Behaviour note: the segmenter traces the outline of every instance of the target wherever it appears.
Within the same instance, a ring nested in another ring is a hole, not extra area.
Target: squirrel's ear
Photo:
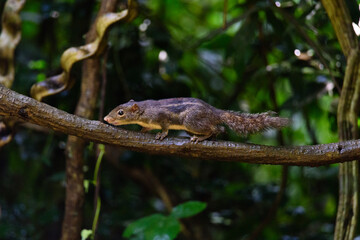
[[[136,103],[132,105],[130,109],[132,111],[130,112],[135,112],[139,110],[139,107]]]

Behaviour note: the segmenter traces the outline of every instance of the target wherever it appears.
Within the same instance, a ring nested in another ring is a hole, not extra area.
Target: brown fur
[[[132,100],[127,103],[119,105],[103,119],[113,125],[118,125],[137,124],[143,126],[143,131],[147,131],[153,129],[161,129],[163,132],[156,134],[156,139],[164,139],[167,135],[169,129],[184,130],[195,135],[190,140],[196,142],[201,141],[219,133],[225,130],[221,124],[226,124],[233,130],[239,134],[245,135],[262,131],[271,128],[280,128],[286,126],[289,122],[287,118],[273,117],[274,113],[270,112],[255,114],[233,112],[218,109],[210,105],[199,99],[193,98],[171,98],[169,99],[140,101],[138,102]]]
[[[275,114],[274,112],[269,112],[253,114],[245,113],[240,113],[228,111],[224,111],[221,117],[224,123],[230,127],[233,130],[239,134],[244,135],[260,132],[269,129],[275,129],[284,127],[289,124],[289,120],[286,118],[277,117],[271,116]]]

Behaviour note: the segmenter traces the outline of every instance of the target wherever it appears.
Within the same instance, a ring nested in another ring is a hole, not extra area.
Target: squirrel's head
[[[109,113],[104,119],[107,122],[114,125],[121,125],[132,124],[138,117],[141,113],[140,108],[137,103],[133,100],[130,100],[130,101],[124,104],[122,104],[118,106]]]

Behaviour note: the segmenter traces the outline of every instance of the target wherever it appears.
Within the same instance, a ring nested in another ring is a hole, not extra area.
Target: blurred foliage
[[[219,108],[251,112],[272,110],[292,119],[292,126],[283,130],[283,145],[300,145],[337,142],[336,109],[339,92],[334,82],[341,86],[346,63],[325,11],[320,2],[311,0],[273,1],[228,0],[227,25],[223,28],[224,1],[152,0],[140,1],[140,15],[132,24],[116,24],[110,32],[107,71],[108,80],[105,110],[109,111],[117,105],[132,99],[138,100],[188,96],[200,98]],[[101,208],[98,231],[99,239],[119,239],[130,222],[155,213],[163,215],[167,211],[162,199],[132,174],[133,170],[148,172],[167,190],[174,205],[191,200],[206,201],[208,208],[197,216],[184,220],[184,225],[192,232],[196,231],[205,239],[239,239],[250,235],[266,216],[279,190],[282,168],[278,166],[256,165],[186,159],[164,156],[152,156],[120,149],[107,148],[101,170]],[[31,126],[19,126],[13,141],[0,150],[0,239],[59,239],[64,208],[65,176],[65,146],[66,136]],[[13,89],[28,96],[32,84],[60,72],[59,59],[63,51],[72,46],[81,46],[84,42],[84,37],[99,7],[99,1],[89,0],[27,1],[22,14],[22,40],[16,51],[16,76]],[[315,168],[291,166],[284,196],[272,222],[262,232],[261,239],[332,239],[335,219],[338,190],[337,181],[337,165]],[[44,102],[68,112],[73,112],[79,95],[81,71],[81,64],[76,64],[72,72],[77,82],[71,90],[46,98]],[[280,145],[282,140],[277,131],[268,132],[244,138],[229,132],[220,139],[261,144]],[[90,186],[86,198],[84,212],[84,229],[91,228],[94,212],[93,200],[94,188]],[[91,179],[96,160],[95,152],[89,148],[86,155],[84,170],[87,179]],[[354,21],[358,22],[359,12],[351,8]],[[0,10],[3,11],[4,1],[0,1]],[[187,239],[181,233],[177,239]]]
[[[175,239],[180,231],[181,227],[179,220],[181,218],[185,218],[190,217],[202,211],[206,208],[206,203],[195,201],[188,201],[173,208],[170,215],[166,216],[159,214],[154,214],[140,219],[128,225],[123,234],[124,237],[128,238],[134,235],[136,236],[130,239],[145,240],[160,239],[169,239],[167,240]]]

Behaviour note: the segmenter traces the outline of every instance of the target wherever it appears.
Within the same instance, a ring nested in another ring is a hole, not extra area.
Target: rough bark
[[[360,70],[360,58],[358,41],[351,24],[351,20],[349,10],[346,5],[346,1],[337,0],[331,1],[322,1],[333,26],[343,52],[347,60],[347,65],[341,94],[338,107],[338,131],[340,141],[353,139],[357,139],[357,118],[359,106]],[[358,210],[358,183],[359,179],[358,172],[358,161],[345,163],[340,165],[339,172],[339,199],[334,238],[335,239],[354,239],[357,222]],[[354,158],[356,161],[358,158]]]
[[[332,24],[337,37],[345,57],[349,56],[352,49],[358,48],[357,38],[352,27],[352,23],[349,11],[345,1],[341,0],[333,0],[331,1],[323,0],[322,3],[327,13]]]
[[[0,115],[16,117],[28,122],[52,129],[65,134],[77,136],[89,141],[113,145],[131,150],[152,154],[156,154],[186,157],[200,159],[210,159],[218,161],[225,161],[242,162],[258,164],[295,165],[296,166],[318,166],[349,161],[360,158],[360,140],[354,140],[336,143],[306,146],[288,147],[269,146],[239,143],[224,141],[206,141],[195,144],[190,142],[188,138],[181,138],[169,137],[161,141],[154,139],[154,134],[136,132],[123,130],[97,121],[81,118],[45,104],[23,95],[17,93],[0,85]]]
[[[69,135],[66,148],[66,171],[67,181],[65,207],[65,215],[63,220],[62,235],[62,240],[75,239],[79,239],[82,225],[82,211],[84,199],[84,195],[83,180],[84,182],[83,166],[84,150],[86,142],[81,138]],[[99,73],[100,65],[100,58],[86,59],[83,64],[82,71],[81,94],[75,111],[75,115],[85,118],[90,119],[93,117],[96,105],[100,83]],[[96,19],[92,25],[89,32],[86,37],[86,43],[91,43],[96,37],[96,23],[98,18],[105,13],[114,11],[115,9],[117,0],[110,0],[106,1],[102,1],[101,6]]]

